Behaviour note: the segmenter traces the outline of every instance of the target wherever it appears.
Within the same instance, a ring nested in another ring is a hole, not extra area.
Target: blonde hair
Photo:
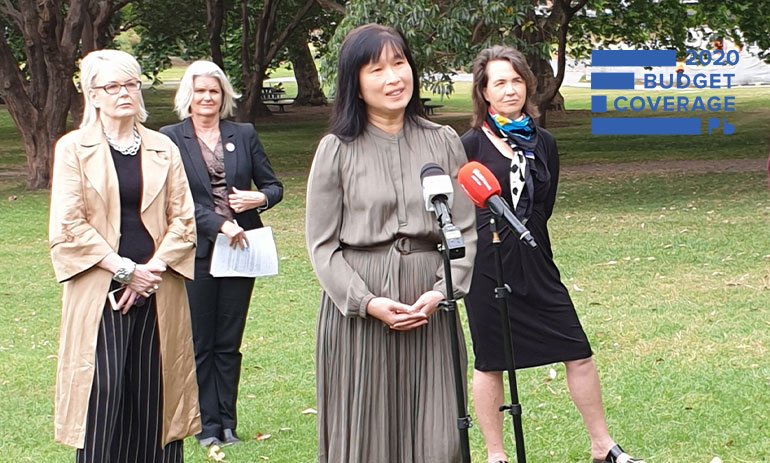
[[[212,62],[203,60],[199,60],[192,63],[187,69],[181,80],[180,84],[175,96],[175,106],[174,110],[181,120],[190,117],[189,109],[192,103],[194,90],[194,78],[200,76],[215,77],[218,81],[222,91],[222,102],[219,113],[221,118],[226,118],[232,116],[236,105],[235,100],[242,95],[236,93],[224,72],[218,65]]]
[[[81,129],[88,126],[99,120],[99,109],[95,106],[90,94],[95,84],[100,72],[106,68],[116,70],[133,79],[141,80],[141,68],[138,62],[132,55],[118,50],[108,49],[91,51],[81,60],[80,69],[81,90],[84,98],[84,106],[83,117],[80,125]],[[135,117],[136,121],[143,122],[147,119],[148,114],[145,107],[141,92],[139,92],[139,110]]]

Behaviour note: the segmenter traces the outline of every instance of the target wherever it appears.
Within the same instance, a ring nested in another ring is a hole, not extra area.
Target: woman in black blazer
[[[188,67],[175,97],[175,110],[183,122],[161,128],[161,132],[171,138],[179,147],[195,205],[196,222],[198,233],[194,281],[187,284],[187,292],[190,301],[202,424],[202,431],[197,437],[202,446],[235,444],[241,442],[236,433],[236,403],[242,356],[240,350],[254,279],[234,277],[214,278],[209,273],[213,245],[219,232],[230,238],[231,246],[248,247],[245,230],[263,227],[259,214],[272,207],[282,199],[283,187],[276,177],[253,126],[222,120],[232,115],[237,95],[222,70],[213,62],[197,61]]]

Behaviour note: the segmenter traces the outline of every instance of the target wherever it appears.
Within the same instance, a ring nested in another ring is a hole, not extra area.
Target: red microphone
[[[502,190],[497,179],[489,169],[477,161],[471,161],[459,169],[458,176],[458,181],[463,191],[478,208],[486,208],[496,216],[504,221],[513,231],[519,235],[519,239],[534,250],[537,246],[528,229],[514,216],[500,195]]]
[[[471,161],[460,168],[458,174],[458,182],[465,193],[478,208],[486,208],[486,202],[492,195],[501,195],[501,187],[496,177],[482,164],[476,161]]]

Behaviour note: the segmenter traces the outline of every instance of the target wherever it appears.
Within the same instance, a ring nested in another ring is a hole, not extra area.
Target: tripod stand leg
[[[523,429],[521,420],[522,408],[519,402],[514,359],[514,350],[510,334],[510,325],[507,302],[510,288],[503,282],[502,261],[500,248],[501,244],[494,219],[490,219],[490,226],[495,257],[495,269],[497,285],[495,292],[501,319],[501,325],[503,333],[504,351],[508,375],[511,404],[500,406],[500,412],[507,410],[512,417],[516,447],[517,463],[526,463]]]
[[[456,398],[457,414],[458,418],[457,423],[459,435],[462,461],[464,463],[471,463],[468,430],[471,426],[471,419],[467,412],[466,395],[464,386],[465,373],[462,367],[458,337],[458,330],[459,320],[456,301],[453,296],[454,292],[452,281],[450,257],[448,249],[444,246],[440,246],[443,262],[445,286],[447,297],[445,301],[439,303],[439,307],[448,312],[450,316],[445,318],[449,324],[450,338],[450,344],[452,359]]]

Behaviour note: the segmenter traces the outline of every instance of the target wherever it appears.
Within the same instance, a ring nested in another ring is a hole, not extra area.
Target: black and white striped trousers
[[[183,444],[181,440],[172,442],[162,449],[162,381],[155,298],[151,297],[143,305],[132,307],[126,315],[112,309],[109,302],[106,303],[99,329],[96,351],[94,380],[89,402],[85,443],[85,448],[76,450],[76,463],[181,463],[183,459]]]

